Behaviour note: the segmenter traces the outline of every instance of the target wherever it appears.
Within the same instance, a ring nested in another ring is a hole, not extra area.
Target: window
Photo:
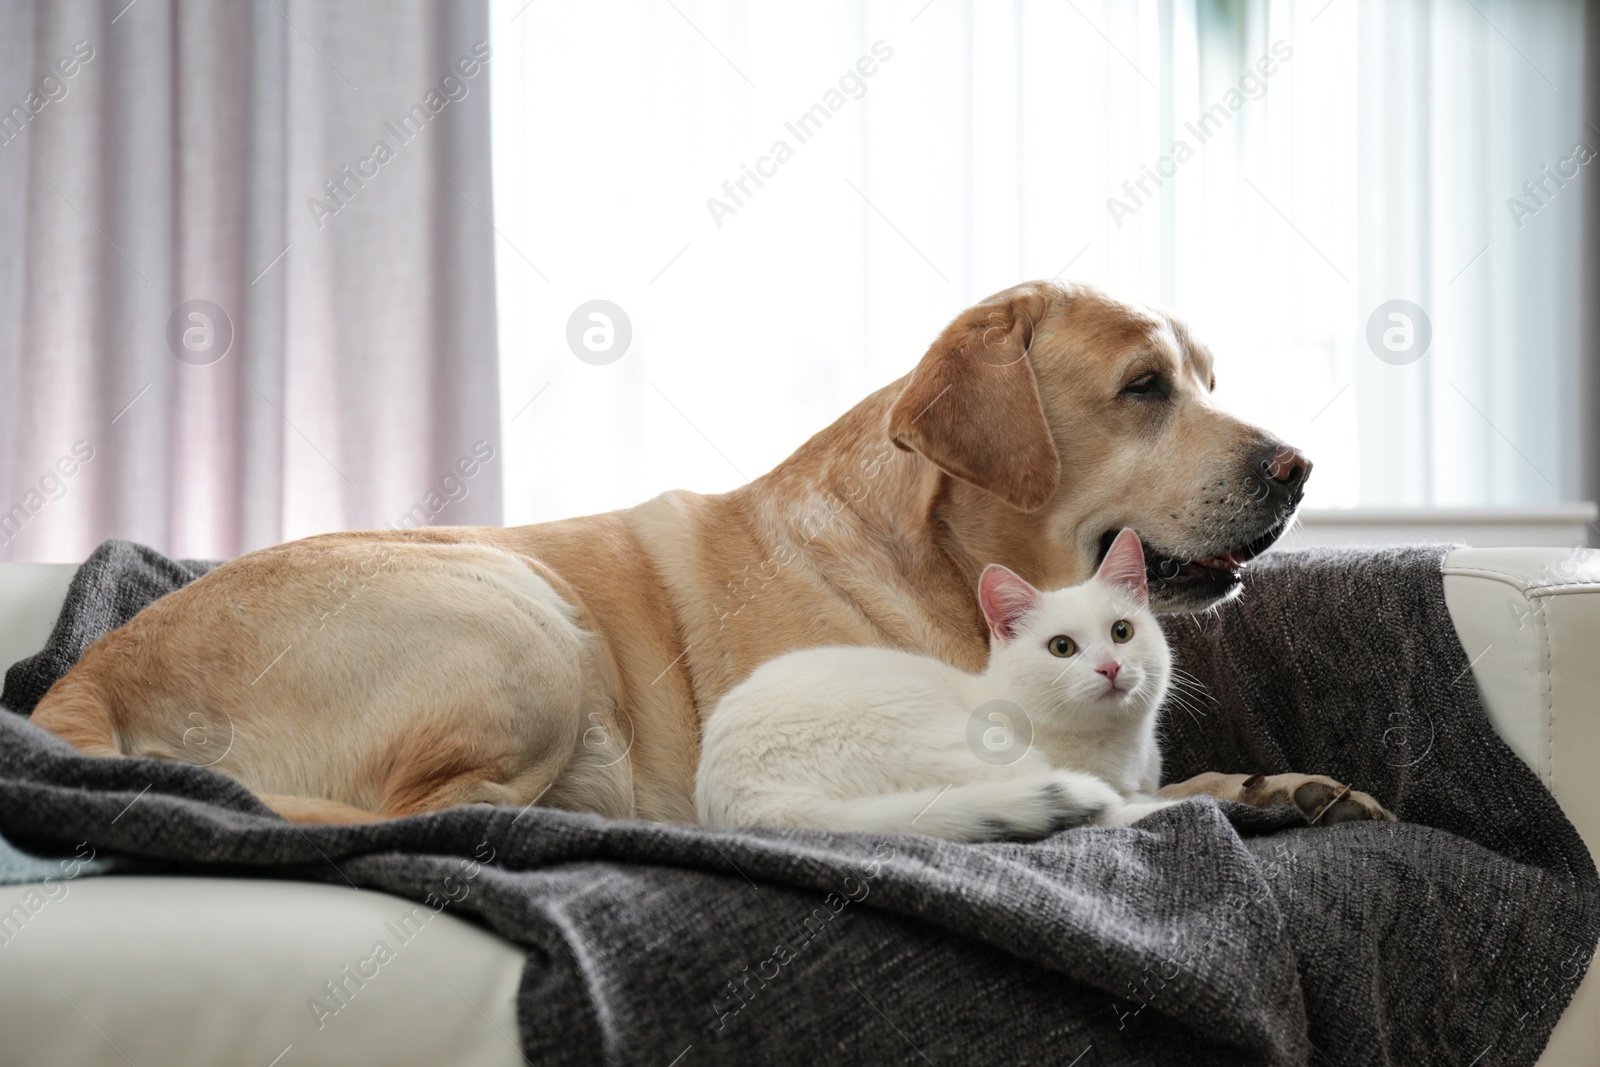
[[[980,297],[1030,277],[1077,279],[1178,311],[1218,355],[1220,401],[1299,445],[1316,460],[1310,507],[1545,505],[1578,499],[1580,196],[1600,134],[1582,121],[1582,5],[1495,3],[973,3],[767,5],[683,0],[597,5],[494,3],[495,200],[508,522],[528,522],[629,505],[668,488],[725,491],[763,472],[869,392],[908,372],[947,320]],[[632,338],[615,363],[583,362],[567,346],[569,317],[592,299],[623,309]]]

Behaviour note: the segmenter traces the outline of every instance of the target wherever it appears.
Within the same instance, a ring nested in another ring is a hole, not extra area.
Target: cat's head
[[[1154,615],[1149,610],[1145,563],[1140,539],[1132,529],[1125,529],[1117,536],[1095,575],[1080,585],[1053,591],[1041,591],[1002,565],[989,565],[980,576],[978,597],[992,634],[989,676],[999,681],[1011,699],[1044,713],[1058,709],[1077,714],[1143,715],[1154,711],[1165,693],[1171,670],[1171,653]]]

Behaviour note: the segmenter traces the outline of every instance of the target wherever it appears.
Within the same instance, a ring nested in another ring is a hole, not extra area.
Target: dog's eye
[[[1050,639],[1047,646],[1052,655],[1061,658],[1066,658],[1076,654],[1077,646],[1071,638],[1064,635],[1058,635]]]
[[[1125,385],[1123,392],[1129,395],[1144,395],[1161,392],[1161,380],[1159,375],[1153,372],[1147,372],[1136,377]]]
[[[1115,643],[1125,643],[1130,640],[1134,633],[1133,625],[1125,620],[1119,620],[1111,626],[1111,635]]]

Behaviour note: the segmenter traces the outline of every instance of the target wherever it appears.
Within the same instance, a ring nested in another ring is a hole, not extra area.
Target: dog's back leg
[[[292,822],[303,825],[346,825],[379,821],[383,816],[338,801],[304,796],[260,795],[260,799],[281,816]]]
[[[31,717],[32,723],[55,734],[87,754],[98,756],[124,755],[116,727],[114,709],[95,683],[68,674],[54,684],[39,703]]]
[[[396,817],[458,804],[548,804],[626,816],[633,806],[629,753],[589,744],[594,736],[632,736],[616,729],[615,698],[601,672],[595,637],[577,626],[577,611],[519,557],[479,544],[383,543],[293,545],[242,558],[165,597],[96,644],[41,703],[34,720],[89,754],[180,760],[231,775],[295,823],[344,823]]]

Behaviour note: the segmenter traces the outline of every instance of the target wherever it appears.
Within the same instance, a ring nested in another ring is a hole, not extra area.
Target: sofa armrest
[[[1593,854],[1600,854],[1600,552],[1584,549],[1493,549],[1457,549],[1446,556],[1443,569],[1446,601],[1491,723],[1509,746],[1541,777]],[[1540,1067],[1589,1067],[1600,1062],[1600,978],[1592,967],[1540,1059]]]
[[[0,565],[0,673],[20,659],[35,654],[43,648],[60,614],[67,589],[78,567],[72,564],[8,563]]]

